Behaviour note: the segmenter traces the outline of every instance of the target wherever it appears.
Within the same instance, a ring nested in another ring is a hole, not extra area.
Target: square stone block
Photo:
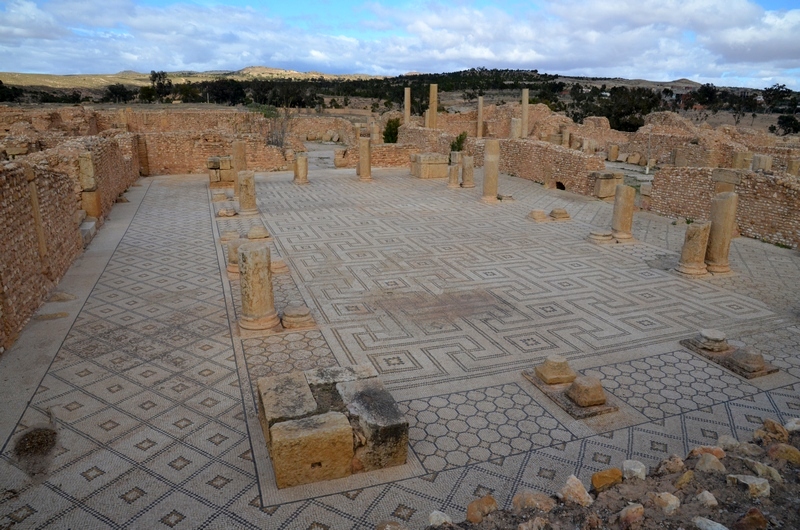
[[[223,170],[232,170],[233,168],[232,159],[229,155],[224,157],[220,157],[219,159],[220,165],[220,169]]]
[[[229,168],[230,169],[220,169],[219,172],[220,177],[220,181],[227,182],[234,182],[235,174],[234,170]]]
[[[437,178],[446,178],[448,175],[448,166],[449,158],[447,155],[443,155],[436,153],[421,153],[417,155],[416,161],[412,162],[412,175],[418,178],[426,179]]]
[[[295,420],[277,423],[271,427],[271,442],[270,451],[277,487],[283,488],[349,476],[353,459],[353,433],[350,423],[344,413],[330,412],[323,414]]]
[[[102,218],[102,210],[101,197],[99,191],[85,191],[81,193],[81,209],[85,210],[88,217]]]
[[[220,161],[219,157],[209,157],[207,161],[207,168],[210,169],[220,169]]]
[[[623,183],[623,178],[617,178],[616,174],[610,173],[600,173],[595,181],[595,185],[594,192],[596,197],[601,198],[605,198],[614,196],[616,191],[616,186]]]
[[[394,399],[378,378],[371,378],[339,383],[335,385],[344,403],[353,426],[356,446],[353,462],[353,472],[369,471],[404,464],[407,457],[409,424],[400,412]]]
[[[336,385],[343,382],[354,381],[361,379],[375,378],[379,375],[372,365],[353,365],[355,366],[320,368],[306,371],[305,375],[309,386],[318,406],[318,414],[332,410],[342,412],[346,410],[340,395],[336,389]]]
[[[259,417],[267,444],[270,445],[270,427],[279,422],[301,418],[317,412],[317,405],[303,372],[292,372],[292,373],[260,378],[257,382],[258,394]]]

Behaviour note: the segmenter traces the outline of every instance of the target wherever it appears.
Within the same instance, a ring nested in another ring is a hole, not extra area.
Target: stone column
[[[270,251],[267,243],[259,242],[248,242],[240,245],[238,251],[238,257],[240,276],[241,300],[241,316],[239,320],[239,326],[246,330],[261,330],[280,331],[280,320],[274,306],[274,298],[270,265]]]
[[[527,138],[529,129],[528,128],[529,94],[529,89],[527,88],[522,89],[521,128],[521,138]]]
[[[688,225],[685,236],[685,240],[682,248],[680,260],[676,270],[683,274],[697,276],[707,274],[707,268],[704,260],[706,252],[711,225],[710,223],[695,223]]]
[[[430,87],[429,108],[430,112],[429,116],[430,128],[435,129],[437,128],[438,97],[438,84],[431,84]]]
[[[483,137],[483,95],[478,97],[477,122],[477,126],[476,137],[479,139]]]
[[[472,156],[462,155],[461,159],[462,169],[462,179],[461,188],[475,188],[474,179],[474,160]]]
[[[459,173],[460,165],[456,164],[448,165],[448,188],[459,188]]]
[[[510,122],[510,138],[517,139],[521,137],[522,131],[522,127],[521,120],[517,118],[511,118]]]
[[[488,139],[485,141],[484,160],[484,171],[483,192],[482,201],[488,203],[497,203],[499,169],[500,147],[499,141],[495,139]]]
[[[259,213],[256,202],[254,174],[254,171],[242,171],[238,174],[239,186],[239,215],[253,215]]]
[[[709,272],[718,273],[730,272],[729,259],[729,252],[735,226],[738,195],[734,192],[718,193],[712,200],[711,211],[711,226],[705,260]]]
[[[247,170],[246,157],[246,144],[242,141],[234,141],[232,144],[232,164],[234,176],[234,200],[238,200],[238,191],[239,187],[238,182],[238,172]]]
[[[359,139],[359,176],[361,181],[372,181],[371,172],[371,142],[369,138],[361,137]]]
[[[299,184],[308,184],[308,157],[307,153],[297,153],[294,163],[294,183]]]
[[[404,124],[409,126],[411,115],[411,87],[405,87],[404,92]]]
[[[229,274],[229,278],[233,279],[238,278],[239,271],[238,250],[241,245],[248,242],[248,239],[238,237],[227,242],[227,248],[228,252],[227,257],[227,265],[226,269]]]
[[[635,195],[635,188],[621,184],[616,187],[612,221],[612,231],[613,237],[619,240],[632,239],[632,226]]]
[[[373,144],[377,144],[382,143],[382,136],[380,127],[380,123],[377,121],[373,121],[370,125],[370,138]]]

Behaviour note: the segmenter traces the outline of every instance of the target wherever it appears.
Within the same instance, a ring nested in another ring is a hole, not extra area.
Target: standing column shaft
[[[433,129],[437,128],[438,97],[438,84],[431,84],[430,87],[429,110],[430,110],[429,120],[430,124],[429,127]]]
[[[239,187],[238,182],[238,172],[247,170],[246,157],[246,144],[242,141],[234,141],[232,144],[232,165],[234,176],[234,192],[235,196],[234,199],[236,201]]]
[[[361,137],[359,140],[359,176],[361,181],[370,181],[372,177],[371,176],[371,142],[369,138]]]
[[[254,173],[253,171],[242,171],[238,173],[239,187],[239,215],[250,215],[259,213],[256,203]]]
[[[734,192],[718,193],[712,200],[711,211],[711,226],[705,260],[709,272],[718,273],[730,272],[729,259],[729,252],[736,221],[736,213],[738,202],[738,195]]]
[[[461,159],[462,167],[462,179],[461,188],[475,188],[474,179],[474,160],[472,156],[462,155]]]
[[[239,321],[240,327],[247,330],[276,330],[280,328],[280,320],[275,309],[272,281],[272,275],[270,269],[270,252],[268,243],[262,242],[248,242],[240,245],[238,250],[241,296],[241,317]]]
[[[477,122],[477,128],[476,137],[479,139],[483,137],[483,96],[479,96],[478,99]]]
[[[448,188],[459,188],[459,176],[460,164],[453,164],[448,166]]]
[[[294,182],[297,184],[308,184],[308,158],[307,153],[297,153],[294,163]]]
[[[685,240],[682,248],[680,260],[676,270],[687,275],[702,275],[707,273],[707,268],[704,260],[705,258],[711,225],[710,223],[695,223],[688,225],[685,236]]]
[[[484,164],[484,176],[482,201],[488,203],[497,203],[499,170],[500,146],[499,141],[495,139],[488,139],[485,141]]]
[[[528,138],[528,122],[529,100],[529,89],[525,87],[522,91],[521,120],[521,131],[520,138]]]
[[[405,87],[404,92],[404,124],[409,126],[411,115],[411,87]]]
[[[616,187],[612,221],[612,234],[617,239],[632,239],[632,225],[635,196],[635,189],[629,186],[620,184]]]

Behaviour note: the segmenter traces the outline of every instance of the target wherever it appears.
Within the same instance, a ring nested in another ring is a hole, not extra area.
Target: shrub
[[[453,151],[462,151],[464,147],[464,143],[467,137],[467,133],[465,132],[460,133],[452,143],[451,141],[450,150]]]
[[[383,139],[384,143],[397,143],[398,137],[398,131],[400,124],[400,118],[392,118],[387,121],[383,134]]]

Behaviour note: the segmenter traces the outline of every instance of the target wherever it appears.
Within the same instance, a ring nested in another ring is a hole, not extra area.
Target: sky
[[[63,74],[97,74],[124,71],[237,70],[251,65],[339,74],[397,75],[409,72],[448,72],[476,67],[526,69],[568,76],[617,77],[667,81],[683,78],[716,85],[762,88],[778,83],[800,91],[800,0],[451,0],[447,1],[365,0],[181,0],[0,0],[0,71]]]

